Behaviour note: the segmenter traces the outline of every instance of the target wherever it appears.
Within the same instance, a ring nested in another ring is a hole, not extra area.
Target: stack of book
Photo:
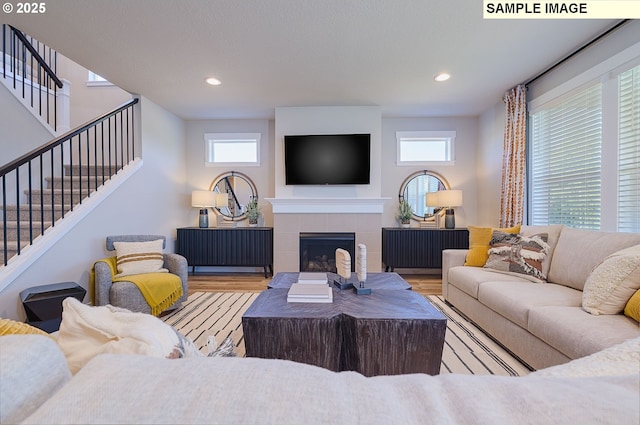
[[[328,284],[326,273],[301,273],[297,282],[292,284],[287,296],[287,301],[293,303],[332,303],[333,299],[333,294],[332,289]]]
[[[435,220],[433,221],[420,221],[420,228],[437,228],[437,226]]]

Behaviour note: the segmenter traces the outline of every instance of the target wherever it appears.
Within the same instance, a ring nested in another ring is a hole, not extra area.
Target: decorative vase
[[[202,228],[207,228],[209,227],[208,218],[208,214],[207,209],[200,209],[199,216],[199,227]]]

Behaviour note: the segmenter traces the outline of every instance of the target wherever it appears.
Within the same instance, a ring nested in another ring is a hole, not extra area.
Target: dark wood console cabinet
[[[396,268],[442,268],[442,250],[447,249],[467,249],[469,242],[469,234],[467,229],[431,229],[409,228],[382,228],[382,260],[385,265],[385,271],[392,271]]]
[[[263,267],[266,278],[269,272],[273,275],[273,228],[269,227],[225,228],[203,228],[191,227],[191,228],[177,228],[177,241],[176,252],[185,257],[195,273],[195,266]]]

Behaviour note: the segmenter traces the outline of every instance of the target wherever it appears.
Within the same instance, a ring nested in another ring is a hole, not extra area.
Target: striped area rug
[[[259,294],[255,293],[211,292],[197,292],[192,294],[180,309],[162,317],[163,321],[172,326],[189,338],[206,354],[208,337],[212,335],[220,342],[230,335],[236,345],[236,354],[244,357],[245,351],[241,320],[242,315]],[[447,329],[440,373],[485,374],[512,376],[528,375],[529,369],[473,325],[445,304],[441,297],[435,296],[425,297],[448,318]]]

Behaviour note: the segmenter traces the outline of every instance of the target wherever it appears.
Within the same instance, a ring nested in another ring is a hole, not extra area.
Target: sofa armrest
[[[467,249],[447,249],[443,250],[442,257],[442,294],[445,299],[447,299],[448,280],[448,272],[450,268],[458,266],[463,266],[465,262],[467,254],[469,250]]]
[[[170,253],[163,254],[164,262],[164,266],[171,273],[179,276],[181,280],[183,289],[183,295],[179,301],[185,301],[188,296],[188,263],[185,257],[178,254]]]
[[[20,423],[30,415],[71,379],[71,374],[68,368],[66,359],[56,343],[50,337],[41,335],[10,335],[0,337],[0,374],[1,378],[0,387],[0,423]]]
[[[112,283],[112,275],[111,270],[108,264],[102,261],[99,261],[94,264],[94,292],[95,296],[94,305],[100,306],[110,304],[110,298],[109,294]]]

